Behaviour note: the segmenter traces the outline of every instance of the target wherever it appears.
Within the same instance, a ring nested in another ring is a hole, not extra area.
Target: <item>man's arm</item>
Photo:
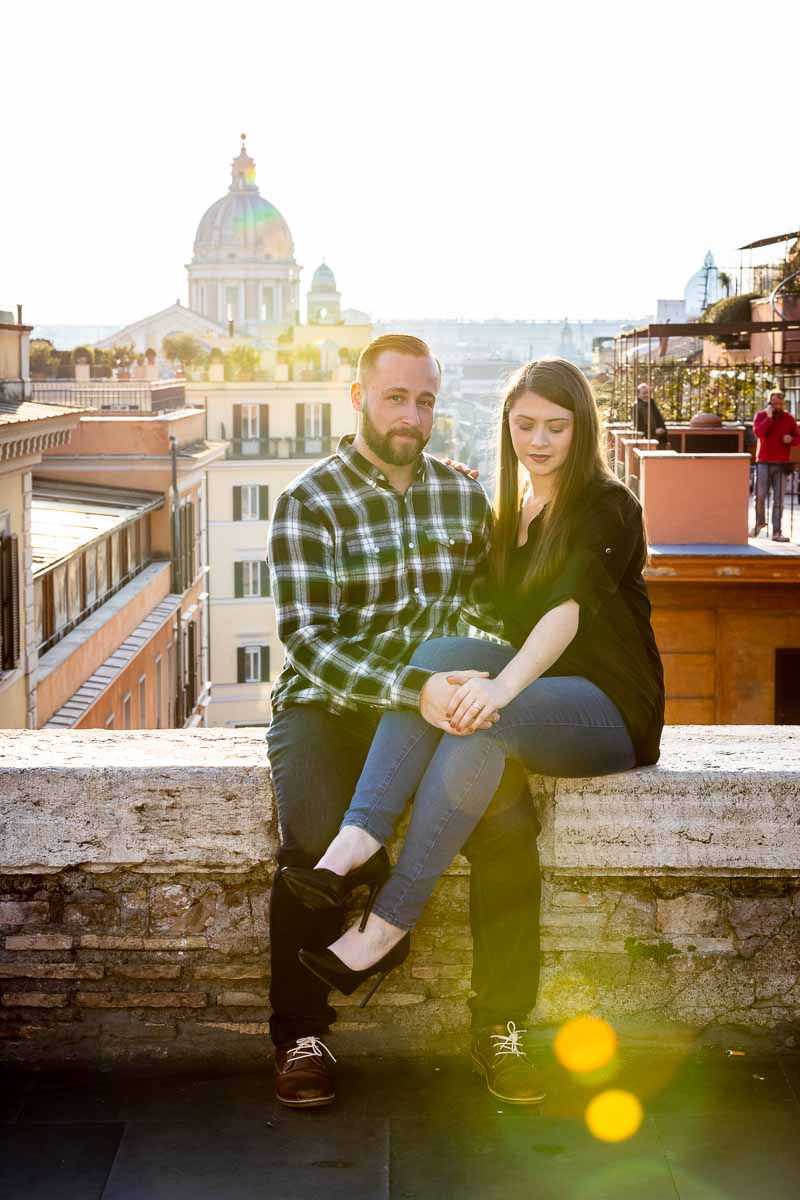
[[[753,422],[753,430],[755,435],[762,438],[767,436],[772,427],[773,421],[771,413],[767,410],[760,410],[756,415]]]
[[[477,558],[473,576],[465,590],[465,597],[462,607],[461,616],[464,621],[476,628],[497,637],[504,637],[503,623],[498,615],[491,597],[492,590],[488,556],[493,524],[493,513],[487,502],[483,523],[478,537],[481,548]]]
[[[339,630],[340,594],[336,578],[333,539],[327,528],[294,497],[284,493],[277,499],[270,531],[268,552],[272,589],[276,610],[278,636],[294,669],[308,680],[339,699],[386,708],[418,709],[421,690],[432,672],[420,668],[395,664],[372,650],[365,640],[344,637]]]

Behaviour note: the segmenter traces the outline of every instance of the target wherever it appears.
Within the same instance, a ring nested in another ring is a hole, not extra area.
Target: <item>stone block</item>
[[[91,889],[70,897],[65,902],[63,908],[63,918],[64,924],[85,929],[91,928],[105,930],[115,927],[119,921],[119,906],[117,898],[113,893],[100,889]]]
[[[109,965],[108,970],[109,974],[125,978],[138,979],[177,979],[181,974],[181,965],[163,964],[142,965],[136,964],[116,963]]]
[[[659,931],[667,934],[719,936],[728,932],[721,900],[716,896],[693,893],[688,893],[671,899],[659,898],[657,902],[656,926]]]
[[[0,926],[18,926],[28,924],[45,924],[49,921],[50,915],[49,904],[45,901],[35,901],[1,900],[0,905]]]
[[[555,887],[550,887],[549,903],[554,907],[579,910],[604,908],[605,898],[601,892],[580,892],[565,890]]]
[[[744,942],[754,938],[761,941],[775,932],[792,914],[792,897],[780,897],[736,897],[730,898],[728,909],[728,916],[737,938]]]
[[[104,967],[95,965],[75,963],[53,963],[3,962],[0,966],[0,978],[42,978],[65,979],[100,979],[104,977]]]
[[[208,1002],[207,996],[201,993],[167,992],[117,994],[97,992],[76,992],[75,999],[78,1005],[84,1008],[136,1008],[150,1007],[204,1008]]]
[[[47,1008],[64,1007],[68,1002],[68,995],[57,993],[12,993],[8,992],[2,995],[2,1005],[8,1007],[32,1007]]]
[[[606,934],[625,935],[652,935],[656,929],[656,898],[642,896],[627,892],[619,895],[606,927]]]
[[[126,950],[180,950],[207,949],[206,937],[195,935],[180,937],[144,937],[108,936],[85,934],[80,936],[80,947],[88,949]]]
[[[263,978],[267,974],[266,965],[253,965],[249,966],[232,964],[198,964],[193,971],[194,978],[199,979],[228,980],[251,979]]]
[[[262,1006],[268,1004],[268,995],[267,991],[224,991],[219,993],[216,1003],[221,1006]]]
[[[222,890],[219,885],[189,886],[170,883],[153,886],[150,890],[149,904],[150,916],[150,929],[153,934],[168,934],[198,933],[208,927],[214,920],[218,897]]]
[[[232,1022],[204,1021],[198,1023],[193,1028],[197,1030],[208,1029],[219,1029],[248,1036],[269,1037],[269,1022]]]
[[[7,950],[30,950],[45,951],[71,949],[73,945],[73,939],[71,935],[57,934],[38,934],[34,935],[10,935],[6,937],[5,944]]]

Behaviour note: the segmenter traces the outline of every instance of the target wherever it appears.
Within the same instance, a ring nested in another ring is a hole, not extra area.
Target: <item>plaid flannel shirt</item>
[[[286,650],[284,667],[272,690],[273,712],[295,704],[315,703],[337,713],[363,706],[379,709],[418,708],[420,690],[432,672],[406,664],[417,645],[431,637],[456,635],[460,616],[491,633],[503,633],[498,619],[478,598],[493,517],[486,494],[477,482],[423,453],[413,482],[403,496],[391,487],[382,472],[354,449],[352,434],[341,439],[336,453],[296,478],[276,501],[269,537],[268,558],[279,637]]]

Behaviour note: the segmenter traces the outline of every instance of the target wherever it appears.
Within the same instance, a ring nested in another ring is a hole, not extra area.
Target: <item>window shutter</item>
[[[324,439],[329,439],[331,435],[331,408],[330,404],[322,404],[322,434]]]
[[[234,593],[236,598],[243,598],[243,566],[242,562],[234,562]]]
[[[0,542],[0,669],[7,671],[14,670],[19,665],[20,651],[19,577],[18,554],[18,535],[6,535]]]
[[[296,436],[298,444],[298,449],[301,453],[304,445],[305,433],[305,404],[299,402],[296,406]]]
[[[233,439],[241,439],[242,434],[241,430],[242,424],[241,404],[233,404]]]
[[[246,681],[246,652],[244,647],[239,647],[237,650],[237,683],[243,683]]]
[[[270,677],[270,650],[268,646],[263,646],[260,651],[260,676],[261,682],[268,682]]]
[[[260,575],[260,593],[262,597],[268,597],[270,593],[269,571],[267,562],[263,561],[259,563]]]
[[[241,486],[235,485],[233,488],[233,521],[241,521],[242,515]]]
[[[269,437],[269,404],[261,404],[259,407],[259,436],[262,441],[266,441]]]
[[[269,507],[268,496],[268,485],[259,485],[259,520],[268,520],[268,511]]]

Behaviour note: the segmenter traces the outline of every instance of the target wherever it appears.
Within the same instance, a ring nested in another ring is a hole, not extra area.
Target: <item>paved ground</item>
[[[617,1146],[599,1143],[588,1134],[581,1115],[592,1092],[574,1085],[555,1062],[547,1066],[548,1100],[536,1110],[515,1109],[492,1099],[462,1059],[354,1060],[339,1065],[339,1100],[332,1108],[292,1113],[274,1103],[269,1073],[208,1070],[204,1072],[44,1071],[5,1069],[0,1085],[0,1199],[7,1200],[373,1200],[414,1198],[508,1200],[792,1200],[800,1194],[800,1058],[729,1057],[719,1049],[682,1057],[638,1055],[623,1064],[609,1086],[629,1088],[642,1098],[646,1116],[638,1134]]]

